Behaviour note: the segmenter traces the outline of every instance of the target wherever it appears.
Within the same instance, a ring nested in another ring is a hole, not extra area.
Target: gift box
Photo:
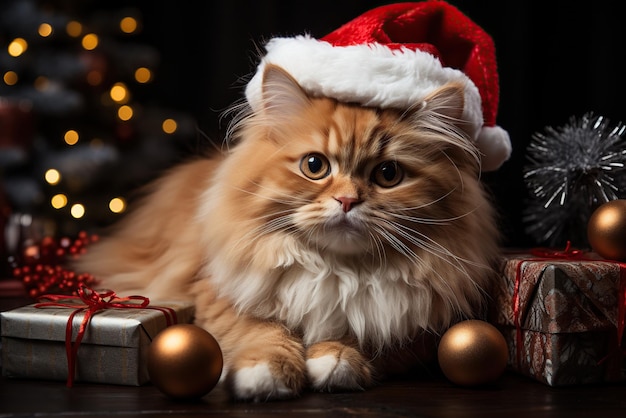
[[[493,294],[494,302],[490,320],[500,328],[508,343],[510,368],[520,373],[552,386],[612,382],[624,380],[626,374],[623,349],[626,345],[619,325],[624,313],[624,288],[622,267],[619,263],[600,260],[596,255],[578,253],[575,257],[569,254],[540,257],[527,254],[507,254],[503,262],[501,279],[496,283]]]
[[[77,348],[74,360],[70,361],[71,354],[66,346],[68,323],[71,315],[76,312],[71,323],[72,341],[76,341],[85,315],[89,314],[87,308],[79,312],[80,302],[71,299],[67,304],[57,303],[65,306],[43,306],[34,304],[1,313],[0,332],[2,340],[2,375],[8,377],[33,378],[38,379],[67,380],[70,387],[72,381],[92,382],[139,386],[149,381],[146,362],[147,348],[157,333],[173,323],[187,323],[193,321],[194,307],[191,303],[173,302],[150,304],[146,307],[109,307],[94,309]],[[75,372],[72,380],[68,375],[70,362],[75,364]]]

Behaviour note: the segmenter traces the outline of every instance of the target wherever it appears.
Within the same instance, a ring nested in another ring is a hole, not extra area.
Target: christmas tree
[[[0,230],[0,250],[7,254],[18,253],[25,246],[49,236],[75,236],[81,231],[98,228],[112,223],[124,212],[131,192],[181,158],[186,138],[196,137],[196,123],[188,114],[161,105],[151,88],[156,76],[160,57],[157,49],[139,41],[142,27],[141,12],[134,9],[83,7],[81,0],[61,2],[57,5],[29,0],[4,0],[0,5]]]

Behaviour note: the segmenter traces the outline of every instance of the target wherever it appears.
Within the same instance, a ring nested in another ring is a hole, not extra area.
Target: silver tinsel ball
[[[558,128],[547,127],[544,133],[534,133],[527,151],[528,164],[524,170],[524,180],[530,197],[525,208],[523,220],[526,225],[526,232],[540,244],[556,247],[562,247],[569,241],[576,246],[587,247],[586,227],[592,212],[600,205],[609,201],[626,197],[626,143],[624,137],[626,127],[620,122],[612,126],[607,118],[589,113],[580,118],[570,117],[570,123]]]

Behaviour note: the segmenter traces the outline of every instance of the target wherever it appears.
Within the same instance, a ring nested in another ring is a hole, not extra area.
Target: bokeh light
[[[120,103],[127,103],[129,96],[128,90],[125,84],[120,82],[121,83],[116,83],[111,87],[110,92],[110,96],[115,102]]]
[[[74,145],[78,142],[79,138],[79,135],[77,131],[73,130],[68,130],[64,135],[64,141],[69,145]]]
[[[125,33],[131,34],[132,33],[136,31],[137,29],[138,24],[136,19],[132,17],[128,16],[123,18],[122,18],[120,22],[120,29]]]
[[[98,35],[91,33],[85,35],[82,39],[82,44],[83,48],[87,50],[91,50],[95,49],[98,45],[99,41]]]
[[[82,204],[78,203],[75,204],[71,206],[70,212],[72,216],[72,217],[77,218],[75,219],[82,218],[85,214],[85,208]]]
[[[16,38],[10,42],[7,49],[8,49],[8,53],[13,57],[17,57],[21,55],[27,50],[28,46],[28,44],[26,40],[22,38]]]
[[[3,76],[3,80],[6,85],[15,85],[18,81],[19,78],[16,72],[12,71],[6,71]]]
[[[136,69],[134,76],[135,76],[135,80],[140,83],[146,83],[152,80],[152,73],[148,68],[144,67],[141,67]]]
[[[109,203],[109,209],[114,213],[119,213],[123,212],[126,208],[126,201],[121,197],[118,197],[111,199]]]
[[[42,37],[47,37],[51,35],[53,31],[53,30],[52,26],[48,23],[43,23],[39,25],[38,30],[38,34]]]
[[[60,209],[66,206],[68,201],[67,196],[63,194],[55,194],[51,199],[51,203],[52,207],[56,209]]]
[[[177,123],[174,119],[168,118],[163,121],[162,125],[162,129],[165,133],[169,134],[173,134],[177,129]]]
[[[126,105],[122,106],[118,109],[118,115],[119,119],[123,121],[127,121],[131,119],[133,116],[133,110],[130,106]]]
[[[51,185],[55,185],[59,183],[61,179],[61,175],[59,171],[51,168],[46,171],[44,177],[47,183]]]

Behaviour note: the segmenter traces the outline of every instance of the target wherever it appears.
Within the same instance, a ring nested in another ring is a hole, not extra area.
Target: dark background
[[[526,194],[522,173],[526,162],[525,151],[532,134],[549,126],[557,127],[566,124],[572,116],[579,117],[588,112],[604,116],[615,122],[626,119],[622,102],[626,89],[622,64],[626,38],[624,16],[618,9],[620,2],[603,0],[592,2],[550,1],[455,0],[451,2],[491,34],[496,46],[500,80],[500,101],[498,124],[510,132],[514,149],[512,158],[497,172],[484,175],[484,182],[492,192],[501,215],[506,246],[526,246],[534,244],[525,233],[521,218]],[[158,48],[162,56],[152,92],[171,106],[185,110],[194,115],[202,132],[216,141],[221,141],[225,126],[219,119],[220,113],[232,103],[242,97],[243,80],[254,69],[258,50],[266,39],[275,36],[288,36],[306,32],[316,37],[321,37],[370,8],[391,2],[344,0],[291,1],[287,0],[243,1],[180,1],[176,2],[106,1],[85,2],[83,7],[116,8],[133,5],[140,9],[143,17],[142,39]]]

